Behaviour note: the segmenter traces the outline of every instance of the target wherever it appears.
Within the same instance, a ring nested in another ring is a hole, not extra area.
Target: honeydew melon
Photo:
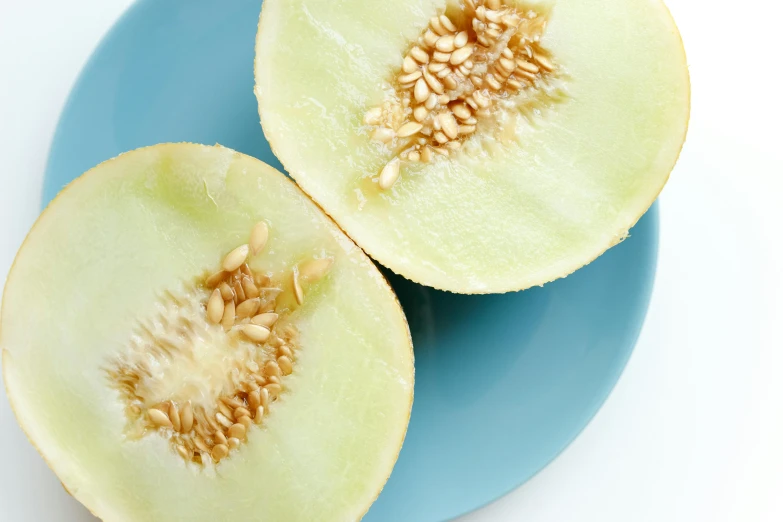
[[[395,0],[265,0],[258,28],[255,65],[256,92],[262,126],[269,143],[291,176],[363,249],[382,264],[413,281],[454,292],[473,293],[505,292],[539,285],[570,274],[622,240],[663,188],[685,139],[689,113],[689,78],[682,42],[669,12],[660,0]]]
[[[233,520],[339,521],[360,519],[384,485],[395,462],[405,434],[412,402],[413,366],[411,342],[405,318],[393,293],[371,261],[290,180],[262,162],[225,148],[186,144],[165,144],[129,152],[96,167],[68,186],[45,210],[22,245],[6,283],[0,321],[3,373],[8,395],[21,427],[71,494],[105,521],[200,521]]]

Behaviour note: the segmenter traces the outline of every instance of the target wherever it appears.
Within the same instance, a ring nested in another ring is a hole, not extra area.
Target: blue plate
[[[466,296],[434,291],[387,272],[409,318],[416,354],[415,402],[405,445],[389,482],[364,520],[372,522],[430,522],[446,520],[477,508],[525,482],[564,449],[592,418],[618,379],[637,339],[647,308],[655,270],[657,246],[657,209],[652,209],[632,231],[632,237],[577,273],[541,288],[503,295]],[[253,50],[260,1],[142,0],[131,8],[104,39],[84,69],[66,104],[51,148],[43,197],[47,203],[64,185],[89,168],[124,151],[160,142],[186,141],[226,145],[282,169],[261,132],[253,88]]]

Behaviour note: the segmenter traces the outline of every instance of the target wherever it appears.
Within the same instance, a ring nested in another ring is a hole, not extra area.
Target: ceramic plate
[[[409,319],[416,355],[415,400],[407,438],[391,479],[365,518],[368,522],[433,522],[446,520],[475,509],[523,483],[553,459],[590,421],[616,382],[634,346],[645,315],[654,275],[657,249],[657,212],[654,207],[633,229],[630,238],[575,274],[540,288],[505,295],[465,296],[436,291],[387,273]],[[81,74],[62,115],[50,152],[44,191],[45,204],[69,181],[94,165],[127,150],[160,142],[186,141],[225,145],[256,157],[282,170],[262,134],[253,89],[253,50],[260,1],[141,0],[126,13],[104,39]]]

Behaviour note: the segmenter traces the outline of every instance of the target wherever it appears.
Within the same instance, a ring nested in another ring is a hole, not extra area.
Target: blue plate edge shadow
[[[647,217],[652,218],[652,232],[654,236],[653,245],[652,262],[650,266],[650,275],[647,279],[645,293],[647,297],[643,309],[639,311],[642,318],[640,327],[632,343],[632,348],[626,352],[612,378],[612,383],[605,392],[602,397],[598,397],[593,411],[584,425],[565,442],[559,451],[534,473],[513,486],[501,492],[494,498],[490,499],[471,510],[450,518],[444,519],[437,522],[450,522],[464,516],[480,510],[498,501],[533,480],[556,460],[560,458],[563,454],[573,443],[592,423],[616,388],[631,358],[635,352],[635,348],[642,333],[650,303],[657,274],[657,268],[659,253],[659,242],[660,226],[659,205],[657,198],[639,221]],[[605,251],[603,255],[619,245],[618,244]],[[638,221],[633,226],[631,230],[637,225]]]

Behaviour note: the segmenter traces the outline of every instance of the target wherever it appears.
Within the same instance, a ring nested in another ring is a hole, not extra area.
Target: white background
[[[556,461],[523,487],[463,520],[474,522],[557,522],[580,521],[612,522],[783,521],[783,285],[781,251],[783,216],[783,94],[781,66],[783,9],[777,1],[669,0],[669,5],[684,37],[692,76],[693,100],[690,131],[682,156],[661,198],[661,255],[651,306],[640,341],[621,380],[604,407],[579,438]],[[88,54],[131,0],[0,0],[0,277],[5,278],[15,252],[38,214],[44,165],[53,130],[68,92]],[[18,428],[4,394],[0,394],[0,521],[86,521],[92,518],[66,493]]]

